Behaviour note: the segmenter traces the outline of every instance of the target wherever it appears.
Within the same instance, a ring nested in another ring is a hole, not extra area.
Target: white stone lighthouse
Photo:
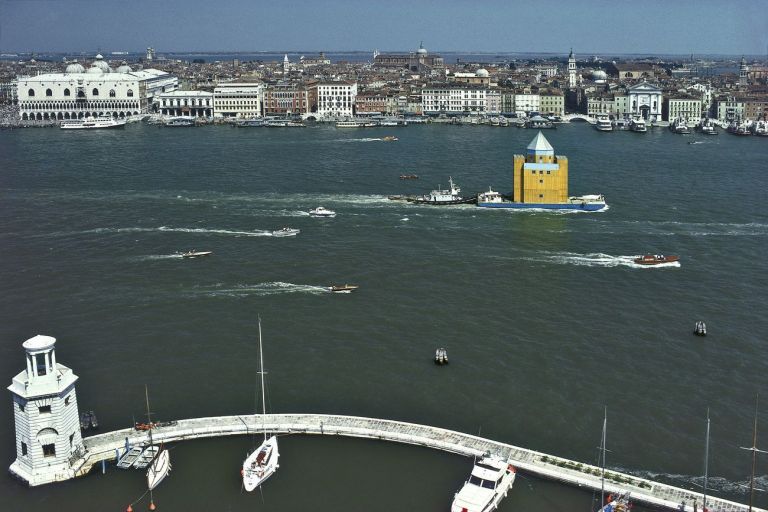
[[[8,388],[13,396],[17,458],[10,467],[11,473],[33,486],[71,478],[76,470],[73,466],[83,451],[75,386],[78,378],[70,368],[56,362],[55,347],[56,339],[50,336],[38,335],[22,343],[26,353],[26,369],[15,376]]]

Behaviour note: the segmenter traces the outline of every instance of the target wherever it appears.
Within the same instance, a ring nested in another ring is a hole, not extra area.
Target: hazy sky
[[[152,45],[159,53],[177,51],[269,51],[407,50],[417,48],[420,41],[431,51],[548,52],[566,53],[571,46],[580,55],[600,53],[709,53],[766,55],[768,40],[768,0],[452,0],[151,0],[0,0],[0,52],[39,51],[139,51]]]

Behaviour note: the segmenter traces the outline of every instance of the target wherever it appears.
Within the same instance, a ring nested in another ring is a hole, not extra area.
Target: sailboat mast
[[[750,483],[749,510],[751,512],[752,508],[754,492],[754,479],[756,464],[756,455],[758,450],[756,445],[757,431],[758,398],[759,395],[756,395],[755,413],[754,420],[753,432],[752,455],[752,463]]]
[[[707,410],[707,428],[706,433],[705,456],[705,470],[704,475],[703,498],[703,510],[706,512],[707,497],[708,483],[708,462],[709,452],[710,430],[710,422],[709,407]]]
[[[266,414],[265,391],[264,376],[264,370],[263,355],[262,342],[261,327],[260,316],[258,321],[259,341],[259,345],[260,367],[261,383],[262,397],[262,420],[264,428],[264,433],[265,441],[267,438],[267,434],[264,417]]]
[[[605,407],[604,416],[601,445],[602,452],[601,475],[601,503],[600,507],[603,507],[605,504],[605,491],[604,487],[605,479],[606,452],[607,418],[607,407]]]
[[[148,387],[145,383],[145,395],[147,414],[149,435],[150,441],[150,446],[153,446],[152,426],[151,415],[148,396]]]

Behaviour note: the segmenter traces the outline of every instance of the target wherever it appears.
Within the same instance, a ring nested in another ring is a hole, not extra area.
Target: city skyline
[[[159,4],[138,0],[129,11],[114,1],[30,1],[0,0],[0,52],[87,52],[96,49],[137,52],[151,45],[161,52],[354,51],[403,51],[416,48],[422,40],[427,50],[448,52],[565,53],[572,47],[579,54],[676,54],[765,55],[768,41],[768,17],[764,16],[765,1],[747,0],[734,5],[715,1],[670,3],[654,0],[643,4],[644,13],[611,2],[591,1],[580,4],[577,12],[570,3],[559,0],[544,0],[535,4],[515,5],[494,0],[480,4],[459,0],[413,4],[398,0],[386,4],[386,10],[373,3],[330,0],[321,6],[307,0],[290,0],[275,8],[263,3],[232,0],[216,6],[202,0],[170,1]]]

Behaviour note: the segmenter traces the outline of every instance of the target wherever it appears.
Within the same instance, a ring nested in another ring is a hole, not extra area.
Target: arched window
[[[64,91],[64,96],[70,96],[70,90],[67,88],[65,88]]]
[[[83,90],[79,90],[77,94],[77,97],[80,98],[85,98],[85,94]]]
[[[53,94],[51,89],[49,88],[50,89],[46,89],[46,95],[47,97],[51,97]]]
[[[33,97],[35,96],[35,92],[33,88],[32,90],[31,87],[28,91],[28,95],[29,97]]]
[[[128,89],[127,92],[127,96],[129,97],[133,97],[134,95],[133,91],[132,89]]]
[[[116,93],[114,89],[113,89],[109,91],[109,97],[114,98],[116,95]]]
[[[93,97],[94,96],[98,96],[99,94],[99,92],[97,88],[94,88],[92,92]]]

